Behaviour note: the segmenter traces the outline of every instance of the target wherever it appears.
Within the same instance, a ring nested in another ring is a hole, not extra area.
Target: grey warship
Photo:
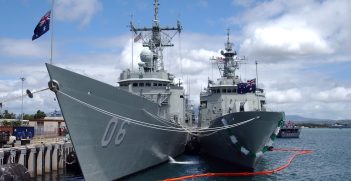
[[[229,39],[230,35],[228,29],[227,38],[225,45],[225,51],[221,51],[222,57],[210,58],[216,62],[221,73],[221,77],[216,82],[209,80],[208,86],[205,91],[200,93],[200,111],[199,116],[202,129],[213,130],[217,130],[209,134],[205,132],[199,136],[199,140],[201,148],[201,153],[213,157],[229,162],[242,167],[252,169],[264,153],[270,149],[285,119],[285,114],[282,112],[272,112],[266,111],[266,103],[264,91],[263,89],[256,88],[256,79],[249,80],[244,83],[239,76],[234,73],[239,67],[242,58],[238,57],[236,52],[233,48],[233,44]]]
[[[158,0],[155,0],[155,11],[153,23],[151,28],[137,28],[131,21],[130,29],[139,38],[146,49],[142,51],[138,71],[127,69],[120,74],[119,86],[115,87],[50,64],[46,64],[50,78],[49,87],[55,94],[67,125],[76,154],[84,177],[86,181],[105,180],[111,180],[118,179],[164,162],[168,160],[169,156],[174,157],[183,153],[186,144],[187,134],[185,128],[188,122],[186,112],[187,107],[183,87],[179,84],[174,83],[175,76],[169,73],[164,69],[162,52],[165,47],[170,47],[173,36],[165,36],[165,33],[180,33],[182,29],[179,20],[176,27],[160,27],[158,16]]]

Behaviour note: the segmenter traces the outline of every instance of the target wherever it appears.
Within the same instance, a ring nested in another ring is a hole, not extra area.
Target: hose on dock
[[[169,178],[162,181],[176,181],[189,179],[193,179],[205,177],[233,177],[246,176],[265,175],[270,175],[280,171],[288,167],[296,157],[300,155],[309,154],[313,152],[312,150],[293,149],[289,149],[280,148],[276,149],[272,149],[272,151],[283,152],[297,152],[292,155],[291,155],[286,164],[272,170],[266,170],[255,172],[243,172],[223,173],[210,173],[196,174],[185,176],[178,177],[174,178]]]

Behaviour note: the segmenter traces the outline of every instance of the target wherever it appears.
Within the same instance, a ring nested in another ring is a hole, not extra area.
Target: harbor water
[[[298,156],[289,167],[275,174],[263,176],[236,177],[235,180],[251,181],[272,180],[349,180],[351,177],[351,129],[302,129],[301,134],[299,139],[275,139],[274,148],[290,148],[309,149],[315,151],[311,154]],[[174,159],[178,162],[172,163],[165,163],[138,173],[123,179],[125,181],[153,181],[193,174],[198,174],[210,172],[237,172],[244,171],[218,160],[185,154]],[[285,152],[267,152],[257,166],[255,171],[270,170],[285,164],[293,153]],[[84,180],[81,176],[63,172],[55,175],[46,175],[42,178],[37,178],[37,180],[50,180],[54,181],[73,180]],[[204,181],[228,181],[234,179],[229,177],[209,177],[207,178],[199,178],[193,180]]]

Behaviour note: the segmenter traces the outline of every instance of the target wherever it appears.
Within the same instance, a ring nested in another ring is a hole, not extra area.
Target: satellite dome
[[[153,54],[150,50],[146,49],[144,49],[140,54],[140,58],[142,62],[151,62],[153,58]]]
[[[145,66],[145,62],[140,62],[137,64],[141,67],[144,67]]]

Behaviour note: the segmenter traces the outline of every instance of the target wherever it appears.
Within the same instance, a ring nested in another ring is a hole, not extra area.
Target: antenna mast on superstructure
[[[174,46],[171,42],[171,41],[176,34],[181,32],[182,28],[179,21],[177,21],[177,26],[175,27],[160,27],[160,25],[158,17],[159,5],[158,0],[155,0],[154,7],[155,10],[153,24],[151,28],[146,27],[142,28],[136,28],[136,26],[132,23],[134,22],[130,22],[130,31],[133,31],[136,35],[139,32],[142,37],[143,45],[143,47],[148,47],[151,52],[152,52],[153,56],[152,61],[144,67],[145,72],[149,72],[162,71],[164,70],[163,57],[163,48],[166,47],[170,47]],[[172,35],[167,34],[167,32],[174,32],[174,34]]]
[[[233,43],[230,42],[230,29],[227,29],[227,42],[223,45],[225,45],[225,51],[221,50],[221,55],[225,57],[213,57],[209,60],[214,60],[218,67],[222,77],[233,78],[235,77],[235,72],[239,67],[239,63],[241,59],[237,59],[239,58],[235,56],[237,55],[236,51],[233,48]]]

